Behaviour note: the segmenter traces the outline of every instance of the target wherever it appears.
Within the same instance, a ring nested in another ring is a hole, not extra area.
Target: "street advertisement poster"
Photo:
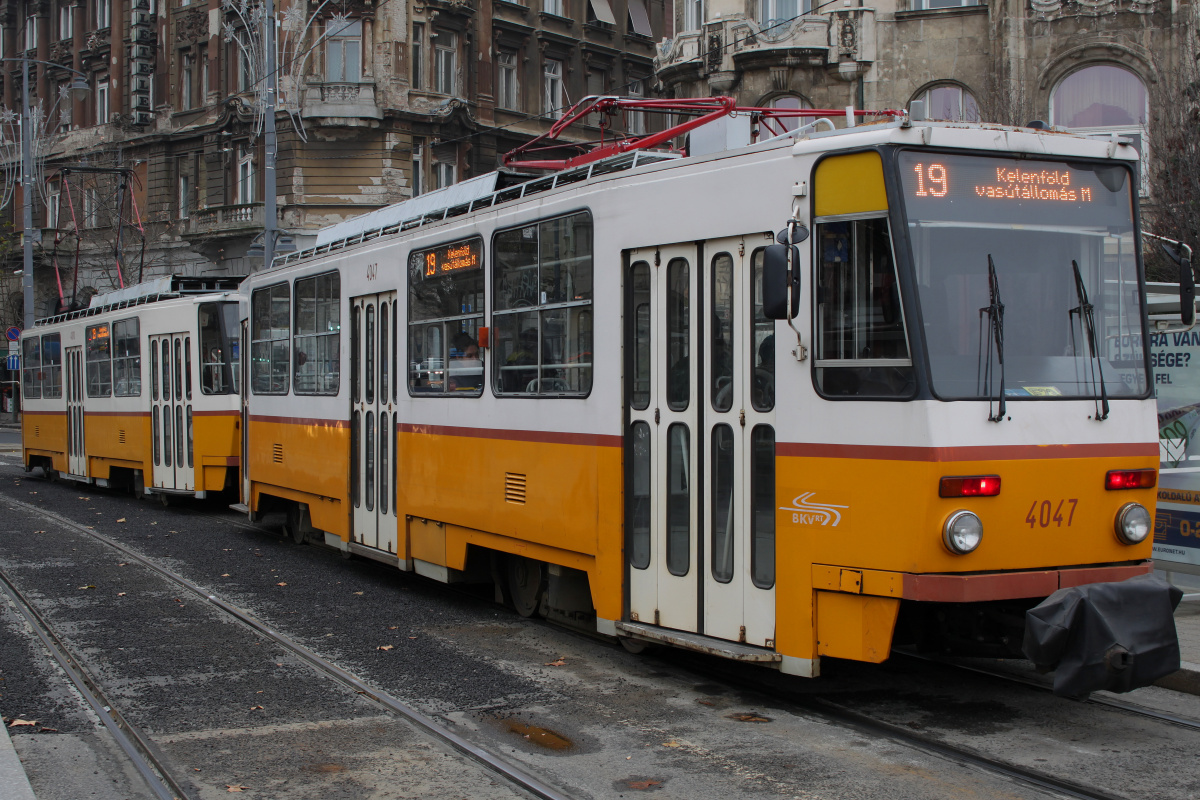
[[[1153,557],[1161,568],[1169,570],[1172,563],[1189,565],[1200,568],[1200,329],[1188,331],[1151,333],[1150,337],[1152,366],[1157,400],[1160,448],[1160,468],[1154,536]]]

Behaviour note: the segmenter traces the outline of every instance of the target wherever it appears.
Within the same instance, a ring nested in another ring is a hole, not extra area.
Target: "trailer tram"
[[[207,493],[238,489],[241,432],[237,380],[239,376],[238,279],[164,278],[95,297],[88,308],[41,320],[22,336],[23,460],[27,469],[41,467],[47,475],[98,485],[130,488],[138,495],[155,495],[165,502],[172,496],[206,497]]]
[[[815,677],[823,656],[879,662],[901,641],[958,652],[1018,655],[1026,611],[1059,589],[1147,574],[1159,447],[1147,360],[1133,147],[1056,132],[900,118],[817,134],[811,130],[727,151],[684,157],[619,143],[604,156],[533,162],[559,171],[531,179],[500,173],[333,228],[313,249],[286,256],[245,281],[249,358],[244,360],[245,510],[253,517],[283,511],[292,533],[441,581],[491,580],[518,610],[589,626],[630,643],[667,643]]]

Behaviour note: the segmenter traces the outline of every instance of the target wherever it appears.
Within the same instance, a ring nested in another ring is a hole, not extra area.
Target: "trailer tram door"
[[[357,543],[393,554],[397,553],[396,475],[395,454],[398,391],[396,365],[397,293],[390,292],[353,298],[351,304],[351,493],[353,526],[352,537]]]
[[[84,432],[84,415],[83,347],[72,347],[66,349],[67,359],[67,416],[68,438],[68,471],[71,475],[83,477],[88,476],[88,471]]]
[[[769,233],[704,242],[704,371],[700,393],[703,410],[704,461],[703,566],[703,633],[708,636],[764,647],[774,646],[774,418],[774,323],[763,316],[761,302],[762,247],[771,243]]]
[[[629,575],[629,614],[632,621],[692,632],[699,631],[700,503],[698,436],[701,409],[697,396],[697,370],[701,362],[696,299],[701,295],[695,244],[643,249],[631,252],[625,281],[626,303],[626,398],[629,422],[626,432],[626,547]]]
[[[151,358],[151,413],[153,473],[152,487],[172,491],[193,491],[195,487],[194,474],[194,446],[192,430],[192,374],[191,341],[189,333],[181,332],[149,337]]]

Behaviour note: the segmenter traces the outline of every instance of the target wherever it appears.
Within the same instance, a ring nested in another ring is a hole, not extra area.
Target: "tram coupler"
[[[1180,652],[1173,614],[1184,593],[1152,573],[1113,583],[1097,583],[1058,590],[1027,613],[1022,652],[1043,672],[1054,671],[1053,691],[1060,696],[1079,697],[1098,690],[1125,692],[1145,686],[1180,669]]]

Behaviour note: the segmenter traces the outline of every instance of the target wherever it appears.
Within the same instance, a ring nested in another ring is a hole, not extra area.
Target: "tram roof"
[[[221,292],[236,291],[246,276],[200,277],[171,275],[151,280],[115,291],[94,295],[87,308],[73,310],[40,319],[34,323],[39,327],[79,318],[93,316],[110,311],[162,301],[188,295],[201,295]]]

